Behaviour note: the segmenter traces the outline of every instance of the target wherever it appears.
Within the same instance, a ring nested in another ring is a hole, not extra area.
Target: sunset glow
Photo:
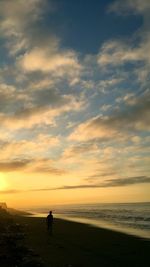
[[[150,21],[150,1],[146,0],[123,1],[113,0],[100,1],[38,0],[30,0],[28,4],[23,0],[0,0],[0,7],[0,149],[0,202],[6,201],[10,207],[28,207],[42,205],[77,203],[110,202],[137,202],[150,201],[149,153],[150,107],[150,33],[149,29]]]
[[[0,173],[0,190],[2,190],[6,189],[7,185],[3,174]]]

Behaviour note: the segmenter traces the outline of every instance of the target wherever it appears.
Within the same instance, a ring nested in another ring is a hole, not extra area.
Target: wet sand
[[[134,267],[141,267],[150,266],[150,243],[148,240],[109,230],[89,226],[84,224],[73,222],[58,219],[54,219],[53,234],[51,237],[46,228],[45,219],[32,217],[15,216],[16,223],[22,226],[23,231],[25,234],[25,245],[41,258],[41,262],[47,267],[94,267],[125,267],[129,266]]]

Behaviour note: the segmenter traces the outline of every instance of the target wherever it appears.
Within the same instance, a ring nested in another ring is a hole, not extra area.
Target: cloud
[[[25,49],[29,46],[29,37],[27,32],[28,32],[31,27],[32,24],[41,19],[41,18],[46,2],[45,0],[30,0],[28,4],[25,1],[21,0],[1,0],[0,3],[0,7],[1,23],[0,30],[2,34],[6,39],[7,47],[9,48],[10,54],[15,54],[19,52],[20,50]]]
[[[140,82],[142,86],[146,86],[149,79],[150,59],[149,51],[150,43],[150,33],[149,29],[150,21],[150,4],[149,0],[142,0],[144,1],[137,0],[129,1],[131,0],[121,1],[117,0],[112,3],[108,8],[108,12],[113,12],[120,15],[124,16],[129,15],[141,15],[143,21],[141,25],[134,34],[130,37],[130,41],[124,38],[110,40],[104,43],[100,50],[100,51],[97,57],[97,61],[100,67],[104,67],[104,69],[111,69],[112,66],[116,68],[121,66],[125,70],[123,71],[127,73],[133,77]],[[130,67],[130,71],[127,70],[127,64],[133,64]]]
[[[43,158],[44,159],[28,158],[30,159],[4,161],[0,163],[0,172],[10,172],[23,171],[29,173],[48,173],[54,175],[62,175],[66,173],[66,171],[65,170],[52,166],[54,165],[54,161],[49,159]]]
[[[111,171],[113,172],[100,172],[90,176],[85,180],[92,181],[94,181],[92,180],[96,178],[97,179],[98,178],[110,176],[115,175],[118,173],[115,171]]]
[[[108,110],[113,106],[109,104],[103,104],[100,108],[100,110],[104,111],[104,112]]]
[[[63,154],[64,159],[65,159],[78,156],[85,157],[87,153],[88,154],[92,152],[93,153],[100,151],[99,150],[97,144],[91,143],[92,142],[89,142],[85,143],[81,143],[77,145],[72,146],[68,148],[66,148]]]
[[[56,162],[50,159],[44,158],[42,159],[31,159],[31,162],[29,168],[26,169],[27,172],[38,173],[52,174],[54,177],[54,175],[58,176],[63,175],[67,173],[67,171],[61,168],[59,168],[55,167],[56,163]]]
[[[98,56],[98,64],[102,66],[113,65],[118,66],[116,65],[121,65],[125,64],[129,62],[133,63],[144,62],[150,64],[150,57],[148,52],[150,44],[150,36],[147,36],[146,40],[142,41],[136,48],[131,42],[131,44],[126,41],[114,40],[106,42],[102,47]]]
[[[63,190],[78,189],[95,188],[113,187],[124,186],[133,185],[135,184],[150,183],[150,177],[144,176],[140,176],[136,177],[122,178],[118,179],[106,180],[105,182],[97,184],[85,184],[81,185],[65,186],[54,188],[36,189],[33,191],[41,191],[58,190]]]
[[[138,177],[119,178],[121,179],[106,180],[105,182],[96,184],[83,184],[77,185],[56,187],[48,188],[43,188],[27,190],[17,190],[13,189],[9,190],[1,190],[0,193],[3,194],[13,194],[25,192],[38,192],[49,191],[62,190],[66,190],[85,189],[100,188],[115,187],[126,186],[130,185],[141,184],[150,183],[150,177],[144,176],[137,176]]]
[[[33,21],[37,21],[42,11],[42,2],[46,4],[46,1],[36,0],[31,0],[28,4],[26,3],[22,0],[13,0],[15,1],[7,0],[1,0],[0,6],[1,8],[1,14],[3,22],[1,25],[2,29],[6,29],[5,30],[4,34],[12,36],[13,34],[16,35],[21,31],[28,25]]]
[[[59,176],[62,175],[66,174],[68,172],[65,170],[61,169],[48,166],[40,166],[42,167],[38,167],[33,170],[33,172],[40,173],[45,173]]]
[[[35,107],[33,108],[25,108],[24,110],[20,110],[20,113],[19,111],[14,114],[9,115],[1,113],[0,116],[0,120],[1,124],[4,127],[12,130],[13,129],[27,128],[31,128],[35,125],[45,124],[46,125],[50,125],[54,124],[54,117],[55,117],[60,113],[56,110],[52,110],[47,108],[41,107]]]
[[[108,9],[109,12],[116,12],[122,15],[126,15],[131,13],[130,12],[137,14],[144,14],[150,10],[150,4],[149,0],[135,0],[129,1],[131,0],[122,1],[116,0],[118,1],[114,1],[113,4],[110,5]]]
[[[18,161],[14,161],[4,162],[0,162],[0,172],[10,172],[14,171],[21,170],[27,167],[27,165],[31,162],[27,160],[20,160]]]
[[[0,194],[12,194],[21,193],[24,191],[20,190],[10,189],[11,190],[7,189],[9,190],[0,190]]]
[[[105,80],[101,80],[98,85],[99,87],[104,89],[109,88],[112,86],[116,85],[123,81],[124,79],[124,77],[112,77],[111,79],[109,78]]]
[[[80,72],[82,68],[79,62],[77,53],[74,50],[62,49],[60,39],[52,34],[52,29],[50,30],[43,29],[40,22],[44,18],[43,14],[49,10],[49,15],[53,9],[51,1],[41,0],[31,0],[28,4],[21,0],[2,0],[0,3],[0,10],[1,24],[0,28],[2,39],[6,44],[8,50],[11,55],[10,66],[6,65],[5,72],[3,69],[3,78],[7,80],[11,80],[11,85],[3,83],[0,84],[0,123],[3,128],[11,130],[17,130],[23,128],[29,129],[35,126],[47,125],[51,125],[55,126],[55,119],[63,114],[63,113],[71,111],[78,111],[83,108],[85,102],[81,99],[68,93],[61,92],[56,86],[56,80],[59,79],[59,87],[61,87],[62,81],[66,79],[70,82],[80,76]]]
[[[137,96],[133,93],[128,93],[123,96],[121,97],[118,97],[116,100],[117,103],[122,103],[123,102],[127,105],[132,105],[130,106],[135,105],[136,105],[138,100]]]
[[[25,53],[19,60],[18,63],[25,71],[30,72],[36,71],[49,72],[55,72],[56,75],[60,76],[64,75],[65,72],[69,72],[71,76],[71,74],[79,74],[80,69],[81,71],[81,66],[79,65],[77,57],[75,53],[70,51],[59,51],[59,48],[57,44],[54,48],[51,43],[49,44],[50,48],[46,47],[38,48],[34,48],[30,51]]]
[[[13,140],[10,138],[7,139],[2,136],[2,137],[0,140],[0,147],[1,151],[0,158],[1,160],[5,160],[14,158],[25,157],[34,157],[35,153],[37,155],[44,156],[46,152],[47,151],[59,145],[60,143],[59,137],[45,134],[39,134],[38,136],[33,139],[29,140],[25,140],[25,139],[19,141]]]
[[[31,95],[30,97],[31,103],[23,106],[19,106],[15,113],[13,109],[12,108],[11,113],[0,113],[0,122],[2,126],[7,128],[10,129],[31,128],[35,125],[55,125],[55,118],[66,112],[72,111],[76,111],[77,112],[83,108],[84,106],[85,108],[85,103],[84,99],[79,99],[79,97],[75,97],[71,95],[66,95],[62,96],[50,91],[46,91],[42,93],[38,91],[38,92],[36,96],[32,101]],[[16,109],[17,107],[18,100],[14,103],[16,103]],[[10,104],[12,103],[10,100]]]
[[[138,177],[133,177],[118,179],[111,180],[111,179],[106,181],[106,186],[105,184],[106,188],[108,186],[123,186],[137,184],[146,183],[150,183],[150,177],[144,176],[136,176]]]
[[[0,4],[1,25],[0,29],[3,37],[5,38],[6,44],[10,54],[14,56],[18,55],[16,59],[16,67],[19,73],[21,71],[26,73],[35,72],[41,72],[48,73],[52,71],[53,75],[62,77],[64,74],[74,80],[80,75],[81,67],[78,61],[77,53],[68,49],[61,49],[60,39],[56,35],[52,34],[52,29],[48,31],[45,28],[43,32],[43,30],[40,22],[43,18],[43,14],[49,11],[49,15],[53,10],[52,4],[50,1],[42,0],[31,0],[28,4],[21,0],[2,0]]]
[[[15,96],[14,98],[16,90],[14,86],[5,84],[6,83],[1,83],[0,86],[0,112],[6,110],[6,111],[9,110],[10,106],[9,106],[11,102],[12,107],[16,101],[15,100]]]
[[[109,116],[97,116],[92,118],[87,121],[82,123],[73,131],[69,137],[70,140],[83,141],[85,141],[93,139],[109,140],[112,138],[116,138],[114,139],[121,137],[123,134],[128,133],[135,131],[147,131],[149,130],[150,120],[149,114],[150,110],[150,105],[148,97],[148,95],[147,94],[142,97],[136,99],[136,104],[134,105],[128,106],[124,111],[122,110],[115,113]]]

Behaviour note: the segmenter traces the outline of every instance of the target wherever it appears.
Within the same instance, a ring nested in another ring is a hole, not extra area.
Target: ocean
[[[46,207],[38,207],[29,210],[27,210],[35,214],[33,216],[47,217],[46,216],[49,210],[53,210],[54,217],[83,223],[97,227],[101,227],[117,231],[126,233],[144,238],[150,239],[150,202],[145,203],[135,203],[103,204],[97,204],[99,203],[94,204],[60,205],[54,206],[54,205]]]

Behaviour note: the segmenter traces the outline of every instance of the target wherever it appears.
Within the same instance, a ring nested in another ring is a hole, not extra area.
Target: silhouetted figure
[[[53,218],[52,211],[50,211],[49,214],[46,219],[47,223],[47,229],[49,232],[51,236],[52,234],[53,222]]]

